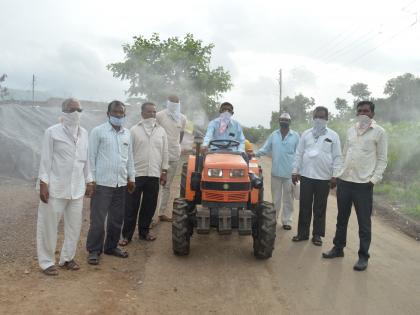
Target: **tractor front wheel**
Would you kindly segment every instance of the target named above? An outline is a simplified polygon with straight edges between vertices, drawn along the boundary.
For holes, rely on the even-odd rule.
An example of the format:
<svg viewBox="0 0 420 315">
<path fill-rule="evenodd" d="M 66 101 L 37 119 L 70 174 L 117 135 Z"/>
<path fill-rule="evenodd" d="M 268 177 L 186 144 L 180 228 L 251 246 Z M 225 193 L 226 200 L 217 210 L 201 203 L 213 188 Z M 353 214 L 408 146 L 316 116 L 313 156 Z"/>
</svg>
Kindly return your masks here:
<svg viewBox="0 0 420 315">
<path fill-rule="evenodd" d="M 276 236 L 276 212 L 272 204 L 267 202 L 261 202 L 257 207 L 252 229 L 254 256 L 259 259 L 267 259 L 271 257 L 274 249 L 274 245 Z"/>
<path fill-rule="evenodd" d="M 185 198 L 176 198 L 173 203 L 172 226 L 172 235 L 173 251 L 175 255 L 180 256 L 184 256 L 189 254 L 190 246 L 190 238 L 191 234 L 188 213 L 189 204 Z"/>
</svg>

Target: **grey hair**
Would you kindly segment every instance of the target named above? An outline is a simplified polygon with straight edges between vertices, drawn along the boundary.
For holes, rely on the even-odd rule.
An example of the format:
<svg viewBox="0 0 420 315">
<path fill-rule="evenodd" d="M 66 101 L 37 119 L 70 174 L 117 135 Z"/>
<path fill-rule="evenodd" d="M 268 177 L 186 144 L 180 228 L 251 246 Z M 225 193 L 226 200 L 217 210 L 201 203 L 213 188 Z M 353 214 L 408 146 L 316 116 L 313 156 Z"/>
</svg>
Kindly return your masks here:
<svg viewBox="0 0 420 315">
<path fill-rule="evenodd" d="M 71 103 L 75 102 L 79 103 L 79 101 L 75 98 L 67 98 L 69 99 L 65 99 L 62 104 L 62 111 L 66 110 Z"/>
</svg>

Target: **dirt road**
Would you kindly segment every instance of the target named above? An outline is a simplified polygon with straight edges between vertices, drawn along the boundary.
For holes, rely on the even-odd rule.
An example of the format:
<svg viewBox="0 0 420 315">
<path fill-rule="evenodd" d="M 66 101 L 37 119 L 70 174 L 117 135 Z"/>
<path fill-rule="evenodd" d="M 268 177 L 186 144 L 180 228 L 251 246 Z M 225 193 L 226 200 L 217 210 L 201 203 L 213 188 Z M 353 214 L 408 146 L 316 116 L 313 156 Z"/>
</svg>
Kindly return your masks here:
<svg viewBox="0 0 420 315">
<path fill-rule="evenodd" d="M 252 255 L 252 242 L 250 237 L 240 237 L 235 233 L 230 236 L 208 235 L 193 235 L 190 257 L 175 257 L 171 251 L 170 224 L 161 222 L 154 231 L 159 236 L 155 243 L 140 242 L 136 239 L 128 247 L 131 257 L 126 260 L 105 256 L 98 267 L 87 265 L 84 247 L 88 223 L 86 206 L 84 227 L 76 259 L 81 263 L 82 269 L 77 272 L 63 271 L 55 278 L 45 276 L 39 272 L 35 255 L 35 228 L 37 205 L 37 197 L 29 183 L 2 180 L 0 195 L 0 241 L 0 314 L 239 314 L 420 314 L 420 243 L 395 230 L 379 219 L 374 218 L 370 265 L 366 272 L 356 272 L 351 268 L 356 260 L 358 247 L 357 228 L 354 212 L 349 225 L 348 242 L 344 258 L 327 261 L 321 259 L 321 252 L 330 248 L 335 226 L 335 219 L 337 211 L 334 196 L 330 197 L 327 215 L 327 235 L 322 248 L 313 246 L 310 242 L 292 243 L 291 239 L 296 231 L 297 213 L 297 202 L 295 206 L 295 220 L 292 231 L 284 231 L 278 226 L 276 248 L 273 257 L 266 261 L 256 261 Z M 267 170 L 270 162 L 267 158 L 262 162 Z M 266 186 L 269 187 L 269 177 L 266 171 Z M 269 189 L 266 189 L 266 199 L 270 200 Z M 175 182 L 174 191 L 180 185 Z"/>
</svg>

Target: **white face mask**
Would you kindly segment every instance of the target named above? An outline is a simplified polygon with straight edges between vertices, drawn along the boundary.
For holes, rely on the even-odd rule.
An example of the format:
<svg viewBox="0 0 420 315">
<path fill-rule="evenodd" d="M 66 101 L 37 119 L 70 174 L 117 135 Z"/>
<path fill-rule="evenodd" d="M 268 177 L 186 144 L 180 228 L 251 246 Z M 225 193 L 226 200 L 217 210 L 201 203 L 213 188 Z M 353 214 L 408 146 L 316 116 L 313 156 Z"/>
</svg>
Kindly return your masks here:
<svg viewBox="0 0 420 315">
<path fill-rule="evenodd" d="M 142 119 L 142 123 L 144 127 L 146 133 L 150 136 L 152 133 L 156 122 L 156 118 L 152 117 L 153 118 Z"/>
<path fill-rule="evenodd" d="M 74 127 L 78 126 L 80 122 L 80 119 L 81 113 L 76 111 L 75 112 L 69 113 L 63 113 L 62 118 L 62 122 L 64 126 L 69 127 Z"/>
<path fill-rule="evenodd" d="M 357 118 L 358 128 L 361 129 L 365 129 L 369 128 L 372 122 L 372 119 L 366 115 L 358 115 Z"/>
<path fill-rule="evenodd" d="M 321 135 L 325 133 L 327 124 L 327 120 L 323 119 L 315 118 L 313 120 L 313 127 L 312 132 L 315 138 L 317 138 Z"/>
</svg>

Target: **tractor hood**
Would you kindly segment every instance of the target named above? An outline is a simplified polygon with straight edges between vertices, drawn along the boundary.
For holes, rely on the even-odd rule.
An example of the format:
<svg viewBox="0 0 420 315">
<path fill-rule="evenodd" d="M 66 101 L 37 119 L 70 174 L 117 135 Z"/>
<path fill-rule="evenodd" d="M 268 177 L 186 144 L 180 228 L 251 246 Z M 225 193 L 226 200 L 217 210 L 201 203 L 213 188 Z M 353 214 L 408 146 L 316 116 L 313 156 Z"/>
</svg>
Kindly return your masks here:
<svg viewBox="0 0 420 315">
<path fill-rule="evenodd" d="M 208 154 L 205 158 L 204 167 L 207 168 L 233 169 L 247 169 L 247 165 L 242 155 L 237 154 L 221 153 L 211 153 L 213 154 Z"/>
</svg>

